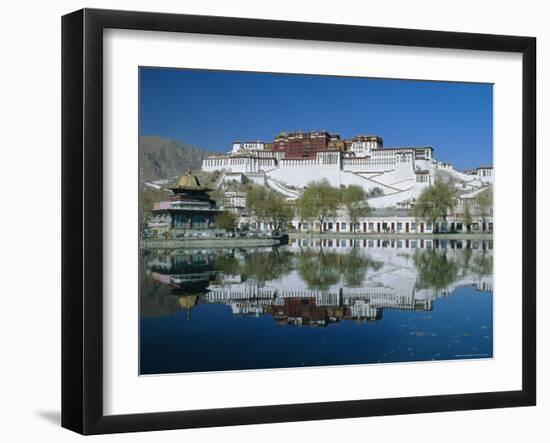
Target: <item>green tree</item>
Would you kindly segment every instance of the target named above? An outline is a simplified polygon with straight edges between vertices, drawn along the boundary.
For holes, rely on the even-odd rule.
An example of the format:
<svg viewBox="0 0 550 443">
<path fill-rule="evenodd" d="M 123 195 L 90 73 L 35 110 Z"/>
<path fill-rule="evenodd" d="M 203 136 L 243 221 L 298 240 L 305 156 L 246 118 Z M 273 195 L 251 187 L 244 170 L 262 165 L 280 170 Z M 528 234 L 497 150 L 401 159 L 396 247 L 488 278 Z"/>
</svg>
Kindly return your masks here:
<svg viewBox="0 0 550 443">
<path fill-rule="evenodd" d="M 217 188 L 217 187 L 211 191 L 208 192 L 209 197 L 213 200 L 214 200 L 216 204 L 218 207 L 223 205 L 223 198 L 224 194 L 223 189 Z"/>
<path fill-rule="evenodd" d="M 368 198 L 374 198 L 379 197 L 384 195 L 384 193 L 382 189 L 378 187 L 375 187 L 369 191 L 367 195 Z"/>
<path fill-rule="evenodd" d="M 275 231 L 285 231 L 287 226 L 291 221 L 294 215 L 294 209 L 291 203 L 288 202 L 283 198 L 273 192 L 272 192 L 268 200 L 267 204 L 270 206 L 270 210 L 268 212 L 268 219 L 273 225 Z"/>
<path fill-rule="evenodd" d="M 250 215 L 254 217 L 258 223 L 265 222 L 267 221 L 267 217 L 266 208 L 265 202 L 267 198 L 268 190 L 267 188 L 259 186 L 251 186 L 246 195 L 246 201 L 245 205 Z"/>
<path fill-rule="evenodd" d="M 258 186 L 250 186 L 246 196 L 246 207 L 250 214 L 255 217 L 258 222 L 271 223 L 275 231 L 285 230 L 287 224 L 292 220 L 294 213 L 292 206 L 279 194 L 269 188 Z"/>
<path fill-rule="evenodd" d="M 308 199 L 300 198 L 295 201 L 295 208 L 296 214 L 302 223 L 307 222 L 313 222 L 316 218 L 316 212 L 313 206 L 313 199 Z"/>
<path fill-rule="evenodd" d="M 297 205 L 299 216 L 304 220 L 314 220 L 318 221 L 320 225 L 319 229 L 322 234 L 323 230 L 323 224 L 327 219 L 334 218 L 337 210 L 340 204 L 340 190 L 331 186 L 326 179 L 322 181 L 314 182 L 309 183 L 302 195 L 298 200 Z"/>
<path fill-rule="evenodd" d="M 453 210 L 456 203 L 457 194 L 453 180 L 445 180 L 441 175 L 437 175 L 435 184 L 427 188 L 421 193 L 416 202 L 413 212 L 414 216 L 418 219 L 422 219 L 430 223 L 434 224 L 440 219 L 446 220 L 448 212 Z"/>
<path fill-rule="evenodd" d="M 246 200 L 245 204 L 248 211 L 255 214 L 255 213 L 260 212 L 261 204 L 262 200 L 265 196 L 267 191 L 265 187 L 263 187 L 252 185 L 248 190 L 246 196 Z"/>
<path fill-rule="evenodd" d="M 227 211 L 222 211 L 216 215 L 215 222 L 216 228 L 225 230 L 229 231 L 233 231 L 237 227 L 238 219 L 237 215 Z"/>
<path fill-rule="evenodd" d="M 491 185 L 476 195 L 475 200 L 477 212 L 482 222 L 483 228 L 484 230 L 488 216 L 492 215 L 493 203 L 493 189 Z"/>
<path fill-rule="evenodd" d="M 465 203 L 463 216 L 462 219 L 464 225 L 466 226 L 467 232 L 470 232 L 473 221 L 472 214 L 471 215 L 470 205 L 467 203 Z"/>
<path fill-rule="evenodd" d="M 351 185 L 341 189 L 341 201 L 347 211 L 353 233 L 359 218 L 366 216 L 372 211 L 367 202 L 367 194 L 361 186 L 355 185 Z"/>
</svg>

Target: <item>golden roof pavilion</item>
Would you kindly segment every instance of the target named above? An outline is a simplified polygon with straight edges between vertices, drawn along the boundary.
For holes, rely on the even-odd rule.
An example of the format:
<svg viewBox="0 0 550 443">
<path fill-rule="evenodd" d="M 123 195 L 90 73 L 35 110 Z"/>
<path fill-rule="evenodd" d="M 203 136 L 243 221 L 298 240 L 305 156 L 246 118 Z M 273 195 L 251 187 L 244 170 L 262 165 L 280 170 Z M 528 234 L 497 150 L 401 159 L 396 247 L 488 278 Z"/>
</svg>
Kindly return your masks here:
<svg viewBox="0 0 550 443">
<path fill-rule="evenodd" d="M 187 174 L 183 175 L 180 179 L 178 183 L 178 188 L 184 189 L 199 190 L 204 190 L 197 176 L 193 174 L 191 169 L 189 167 Z"/>
</svg>

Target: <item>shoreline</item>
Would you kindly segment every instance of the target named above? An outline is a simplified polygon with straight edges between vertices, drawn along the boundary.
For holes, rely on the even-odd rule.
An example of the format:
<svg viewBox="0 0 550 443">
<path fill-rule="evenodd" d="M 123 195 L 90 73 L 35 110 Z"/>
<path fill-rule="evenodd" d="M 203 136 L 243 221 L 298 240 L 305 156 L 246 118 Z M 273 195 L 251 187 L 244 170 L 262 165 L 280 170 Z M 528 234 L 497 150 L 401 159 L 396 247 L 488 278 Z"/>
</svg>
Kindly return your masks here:
<svg viewBox="0 0 550 443">
<path fill-rule="evenodd" d="M 423 239 L 446 240 L 493 240 L 493 234 L 489 233 L 460 234 L 456 233 L 345 233 L 333 233 L 335 232 L 321 233 L 290 233 L 285 236 L 273 238 L 203 238 L 181 239 L 144 239 L 140 240 L 140 248 L 145 250 L 164 249 L 209 248 L 238 247 L 261 247 L 278 246 L 288 243 L 288 240 L 307 239 L 384 239 L 388 240 L 399 239 Z"/>
<path fill-rule="evenodd" d="M 313 232 L 311 233 L 288 233 L 289 239 L 320 239 L 324 238 L 329 239 L 343 239 L 347 238 L 356 239 L 430 239 L 455 240 L 493 240 L 493 233 L 428 233 L 345 233 L 341 232 L 337 233 L 332 232 L 324 233 Z"/>
<path fill-rule="evenodd" d="M 287 243 L 288 237 L 284 236 L 283 237 L 267 238 L 238 238 L 234 237 L 220 238 L 201 238 L 179 239 L 140 239 L 140 249 L 168 249 L 201 248 L 221 248 L 230 246 L 239 247 L 253 247 L 276 246 Z"/>
</svg>

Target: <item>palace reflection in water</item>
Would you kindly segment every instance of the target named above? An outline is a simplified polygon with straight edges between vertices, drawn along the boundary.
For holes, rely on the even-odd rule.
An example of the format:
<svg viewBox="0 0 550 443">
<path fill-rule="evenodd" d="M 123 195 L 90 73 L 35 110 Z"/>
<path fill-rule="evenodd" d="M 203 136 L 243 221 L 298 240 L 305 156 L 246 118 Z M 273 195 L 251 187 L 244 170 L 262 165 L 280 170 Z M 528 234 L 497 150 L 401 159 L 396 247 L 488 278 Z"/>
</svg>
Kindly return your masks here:
<svg viewBox="0 0 550 443">
<path fill-rule="evenodd" d="M 493 241 L 410 239 L 295 239 L 287 246 L 251 249 L 188 249 L 148 252 L 141 256 L 141 374 L 180 372 L 412 361 L 492 357 L 492 289 Z"/>
</svg>

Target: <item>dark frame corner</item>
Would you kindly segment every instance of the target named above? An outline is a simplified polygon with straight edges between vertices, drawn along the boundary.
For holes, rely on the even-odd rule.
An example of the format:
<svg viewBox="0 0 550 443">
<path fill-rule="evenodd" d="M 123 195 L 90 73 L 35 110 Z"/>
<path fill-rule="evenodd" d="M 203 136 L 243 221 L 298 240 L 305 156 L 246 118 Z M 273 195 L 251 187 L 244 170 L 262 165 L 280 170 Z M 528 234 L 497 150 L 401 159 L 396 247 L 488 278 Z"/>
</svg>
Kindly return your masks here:
<svg viewBox="0 0 550 443">
<path fill-rule="evenodd" d="M 536 405 L 536 110 L 536 38 L 401 29 L 219 17 L 85 9 L 63 16 L 62 21 L 62 426 L 82 434 L 93 434 L 295 421 L 523 406 Z M 523 234 L 522 355 L 523 385 L 521 390 L 515 391 L 283 405 L 107 416 L 103 415 L 102 336 L 102 111 L 103 31 L 112 28 L 293 39 L 512 52 L 523 54 Z"/>
</svg>

